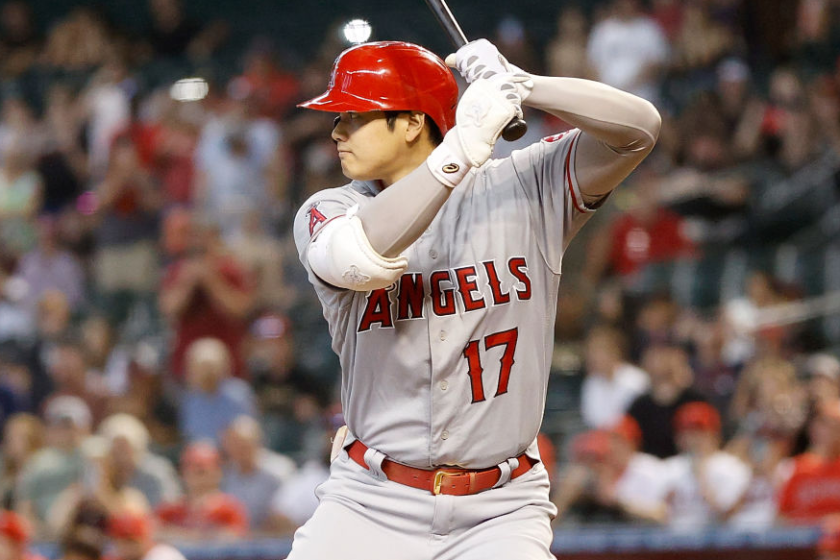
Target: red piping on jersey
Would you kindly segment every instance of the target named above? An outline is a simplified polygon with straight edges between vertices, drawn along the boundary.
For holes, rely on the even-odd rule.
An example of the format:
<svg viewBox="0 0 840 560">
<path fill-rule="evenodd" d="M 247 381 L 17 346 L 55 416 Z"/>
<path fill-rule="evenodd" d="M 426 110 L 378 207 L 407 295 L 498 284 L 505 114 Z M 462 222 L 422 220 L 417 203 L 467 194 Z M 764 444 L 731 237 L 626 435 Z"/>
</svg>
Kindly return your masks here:
<svg viewBox="0 0 840 560">
<path fill-rule="evenodd" d="M 579 134 L 572 139 L 566 159 L 566 179 L 568 183 L 568 187 L 571 195 L 573 204 L 578 211 L 582 213 L 588 213 L 589 211 L 586 207 L 581 205 L 577 198 L 572 181 L 571 170 L 571 158 L 575 145 L 575 144 L 579 137 Z"/>
</svg>

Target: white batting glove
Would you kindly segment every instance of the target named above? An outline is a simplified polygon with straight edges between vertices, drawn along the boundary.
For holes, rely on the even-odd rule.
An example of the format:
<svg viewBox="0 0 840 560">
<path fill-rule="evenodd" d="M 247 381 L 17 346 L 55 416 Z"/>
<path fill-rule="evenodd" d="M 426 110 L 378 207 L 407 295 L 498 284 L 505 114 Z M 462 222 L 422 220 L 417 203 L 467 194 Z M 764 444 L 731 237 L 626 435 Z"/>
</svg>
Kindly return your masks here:
<svg viewBox="0 0 840 560">
<path fill-rule="evenodd" d="M 505 73 L 478 80 L 469 85 L 460 99 L 456 111 L 456 126 L 445 135 L 444 144 L 473 167 L 480 166 L 489 159 L 494 145 L 505 127 L 515 116 L 522 117 L 521 100 L 517 90 L 517 76 Z"/>
<path fill-rule="evenodd" d="M 518 93 L 523 101 L 528 97 L 534 85 L 530 75 L 515 65 L 511 64 L 498 50 L 496 46 L 486 39 L 478 39 L 468 43 L 446 57 L 446 64 L 457 69 L 462 76 L 469 84 L 477 80 L 489 78 L 497 74 L 508 73 L 516 75 L 520 78 L 516 83 Z"/>
</svg>

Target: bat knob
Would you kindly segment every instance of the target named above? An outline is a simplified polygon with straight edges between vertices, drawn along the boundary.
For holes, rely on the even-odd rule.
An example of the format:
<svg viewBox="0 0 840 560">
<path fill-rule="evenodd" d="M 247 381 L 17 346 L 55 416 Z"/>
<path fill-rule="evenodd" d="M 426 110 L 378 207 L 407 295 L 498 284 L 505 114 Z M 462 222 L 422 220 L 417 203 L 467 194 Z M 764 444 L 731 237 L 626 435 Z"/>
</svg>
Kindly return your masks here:
<svg viewBox="0 0 840 560">
<path fill-rule="evenodd" d="M 505 127 L 502 133 L 502 138 L 506 141 L 511 142 L 520 139 L 527 131 L 527 123 L 522 119 L 518 117 L 514 117 Z"/>
</svg>

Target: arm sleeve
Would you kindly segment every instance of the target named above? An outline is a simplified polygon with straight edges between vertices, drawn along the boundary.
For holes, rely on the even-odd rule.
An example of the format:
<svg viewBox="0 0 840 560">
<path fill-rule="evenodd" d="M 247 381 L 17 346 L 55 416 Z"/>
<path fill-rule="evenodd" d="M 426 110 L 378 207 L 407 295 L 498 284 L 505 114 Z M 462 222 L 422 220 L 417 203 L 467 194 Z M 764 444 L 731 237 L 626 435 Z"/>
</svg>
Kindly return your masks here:
<svg viewBox="0 0 840 560">
<path fill-rule="evenodd" d="M 576 180 L 583 195 L 593 197 L 604 195 L 617 186 L 651 151 L 658 137 L 662 119 L 657 110 L 648 101 L 598 82 L 581 79 L 533 76 L 534 87 L 525 104 L 554 115 L 583 132 L 575 157 Z"/>
<path fill-rule="evenodd" d="M 433 176 L 427 165 L 421 163 L 419 167 L 380 193 L 368 204 L 359 210 L 357 215 L 361 221 L 365 232 L 372 247 L 383 256 L 392 258 L 397 256 L 415 241 L 428 227 L 453 190 L 445 186 Z"/>
</svg>

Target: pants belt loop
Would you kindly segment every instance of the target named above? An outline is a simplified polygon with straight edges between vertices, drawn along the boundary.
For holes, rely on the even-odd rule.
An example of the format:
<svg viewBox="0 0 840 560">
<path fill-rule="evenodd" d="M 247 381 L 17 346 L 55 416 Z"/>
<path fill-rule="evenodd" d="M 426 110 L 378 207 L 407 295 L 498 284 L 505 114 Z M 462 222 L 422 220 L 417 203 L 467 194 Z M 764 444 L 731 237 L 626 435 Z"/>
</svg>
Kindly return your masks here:
<svg viewBox="0 0 840 560">
<path fill-rule="evenodd" d="M 369 468 L 369 474 L 378 480 L 383 481 L 387 480 L 387 477 L 382 469 L 382 463 L 386 456 L 382 453 L 372 448 L 368 448 L 364 455 L 365 462 Z"/>
<path fill-rule="evenodd" d="M 517 468 L 519 464 L 519 459 L 515 458 L 510 458 L 497 465 L 501 472 L 499 479 L 493 486 L 492 488 L 496 488 L 508 483 L 511 479 L 511 474 L 513 470 Z"/>
</svg>

